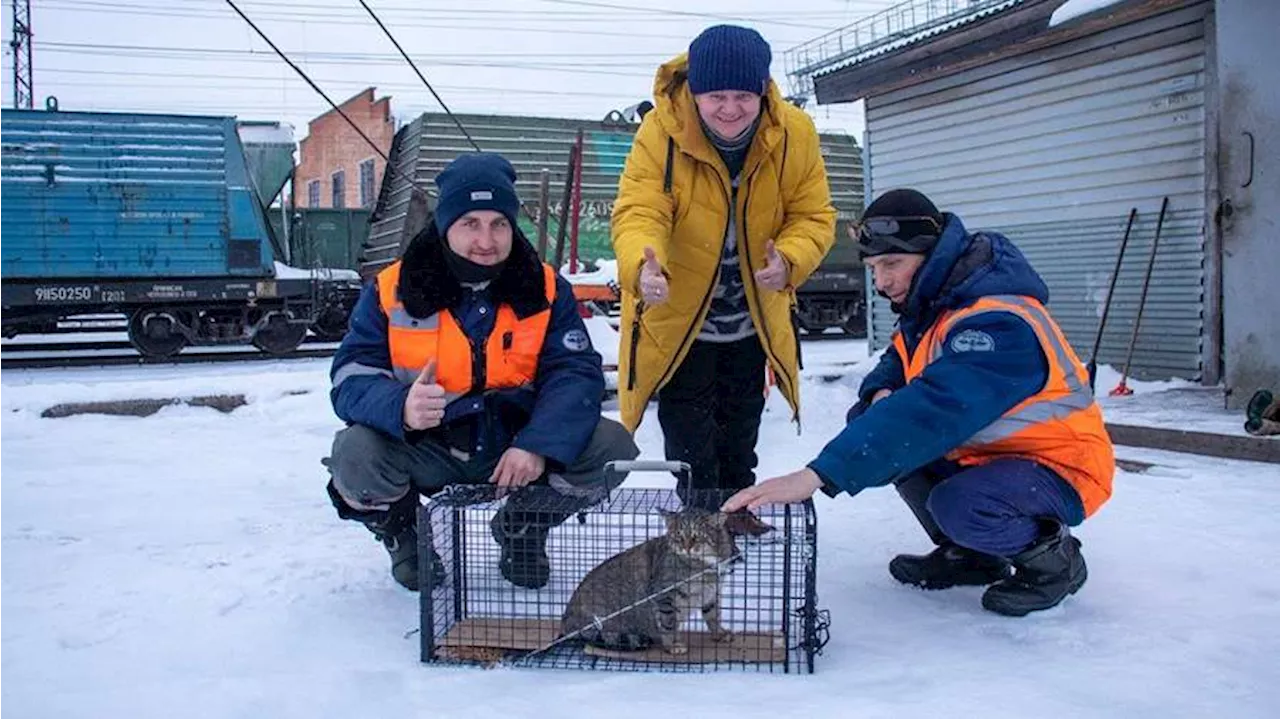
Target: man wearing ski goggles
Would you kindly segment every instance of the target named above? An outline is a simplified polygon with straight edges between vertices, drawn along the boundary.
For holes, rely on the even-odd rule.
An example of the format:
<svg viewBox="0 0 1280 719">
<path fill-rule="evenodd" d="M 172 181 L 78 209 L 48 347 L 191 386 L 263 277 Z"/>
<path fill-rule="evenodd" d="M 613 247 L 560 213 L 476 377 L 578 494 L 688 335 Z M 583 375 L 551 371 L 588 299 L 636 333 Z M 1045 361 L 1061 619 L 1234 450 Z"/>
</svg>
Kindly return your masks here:
<svg viewBox="0 0 1280 719">
<path fill-rule="evenodd" d="M 805 500 L 819 489 L 832 497 L 893 483 L 937 548 L 926 555 L 899 555 L 889 563 L 890 574 L 903 583 L 930 589 L 989 584 L 981 603 L 990 611 L 1015 617 L 1052 607 L 1081 588 L 1088 576 L 1079 541 L 1067 531 L 1098 509 L 1110 497 L 1115 455 L 1084 367 L 1045 308 L 1049 290 L 1012 241 L 995 232 L 968 233 L 957 215 L 940 213 L 929 199 L 915 190 L 893 190 L 871 203 L 853 235 L 863 260 L 872 273 L 877 292 L 888 299 L 899 320 L 891 346 L 861 385 L 858 402 L 848 413 L 846 426 L 806 468 L 744 489 L 724 504 L 724 511 Z"/>
<path fill-rule="evenodd" d="M 857 226 L 857 241 L 860 247 L 877 254 L 876 249 L 887 247 L 892 247 L 908 253 L 917 253 L 922 249 L 933 245 L 941 233 L 942 227 L 938 220 L 930 216 L 885 217 L 878 216 L 864 218 Z"/>
</svg>

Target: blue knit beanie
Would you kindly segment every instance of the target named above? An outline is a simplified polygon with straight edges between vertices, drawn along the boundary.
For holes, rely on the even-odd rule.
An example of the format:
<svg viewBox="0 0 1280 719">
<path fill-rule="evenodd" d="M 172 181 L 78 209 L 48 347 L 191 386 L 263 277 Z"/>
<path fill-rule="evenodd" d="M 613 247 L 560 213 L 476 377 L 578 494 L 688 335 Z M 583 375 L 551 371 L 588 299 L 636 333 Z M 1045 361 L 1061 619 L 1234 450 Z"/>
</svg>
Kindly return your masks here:
<svg viewBox="0 0 1280 719">
<path fill-rule="evenodd" d="M 436 226 L 442 237 L 457 219 L 472 210 L 493 210 L 503 213 L 514 228 L 517 222 L 519 203 L 515 187 L 516 173 L 510 162 L 500 155 L 488 153 L 467 153 L 458 157 L 436 176 L 435 182 L 440 190 L 434 215 Z"/>
<path fill-rule="evenodd" d="M 743 91 L 764 95 L 770 75 L 771 47 L 757 31 L 743 27 L 728 25 L 717 25 L 706 29 L 691 43 L 688 53 L 688 83 L 690 91 L 695 95 L 714 91 Z"/>
</svg>

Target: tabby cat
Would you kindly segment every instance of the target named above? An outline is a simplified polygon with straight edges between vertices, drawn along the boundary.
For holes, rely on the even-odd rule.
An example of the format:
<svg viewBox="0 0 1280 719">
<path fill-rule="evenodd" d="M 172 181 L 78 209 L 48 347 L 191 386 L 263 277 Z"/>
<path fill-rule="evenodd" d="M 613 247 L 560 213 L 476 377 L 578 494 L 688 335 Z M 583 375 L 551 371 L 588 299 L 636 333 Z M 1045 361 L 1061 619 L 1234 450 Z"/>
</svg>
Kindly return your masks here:
<svg viewBox="0 0 1280 719">
<path fill-rule="evenodd" d="M 648 649 L 657 642 L 670 654 L 686 654 L 689 648 L 679 639 L 678 630 L 693 608 L 699 609 L 715 641 L 731 641 L 731 633 L 721 624 L 720 603 L 721 574 L 739 554 L 724 513 L 691 508 L 678 512 L 659 511 L 664 515 L 668 532 L 619 553 L 592 569 L 577 587 L 561 620 L 562 636 L 576 632 L 586 643 L 611 649 L 634 651 Z M 649 599 L 608 619 L 604 619 L 645 598 Z"/>
</svg>

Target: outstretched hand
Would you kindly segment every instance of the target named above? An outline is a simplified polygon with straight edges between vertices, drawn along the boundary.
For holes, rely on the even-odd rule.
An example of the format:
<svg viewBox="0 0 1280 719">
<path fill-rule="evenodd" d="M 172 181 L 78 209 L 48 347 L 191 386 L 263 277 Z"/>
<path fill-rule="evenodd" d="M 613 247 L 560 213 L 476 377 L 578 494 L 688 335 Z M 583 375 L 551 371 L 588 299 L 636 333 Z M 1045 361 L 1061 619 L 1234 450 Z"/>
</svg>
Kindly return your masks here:
<svg viewBox="0 0 1280 719">
<path fill-rule="evenodd" d="M 723 512 L 730 513 L 744 508 L 754 510 L 764 505 L 798 503 L 810 498 L 822 485 L 822 481 L 812 469 L 806 468 L 796 472 L 766 480 L 760 483 L 742 490 L 730 497 L 721 508 Z"/>
</svg>

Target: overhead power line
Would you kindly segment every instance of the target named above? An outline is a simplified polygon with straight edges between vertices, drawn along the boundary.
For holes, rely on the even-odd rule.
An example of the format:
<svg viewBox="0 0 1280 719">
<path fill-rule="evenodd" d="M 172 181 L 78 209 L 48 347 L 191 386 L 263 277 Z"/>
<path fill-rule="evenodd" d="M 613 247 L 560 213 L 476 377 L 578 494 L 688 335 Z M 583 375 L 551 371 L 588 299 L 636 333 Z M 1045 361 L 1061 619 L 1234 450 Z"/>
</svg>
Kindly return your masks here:
<svg viewBox="0 0 1280 719">
<path fill-rule="evenodd" d="M 233 0 L 226 0 L 227 3 L 266 43 L 328 103 L 370 146 L 385 161 L 387 169 L 393 169 L 397 172 L 386 153 L 355 123 L 342 110 L 337 104 L 296 65 L 275 45 L 265 33 L 236 6 Z M 409 184 L 413 184 L 412 178 Z"/>
<path fill-rule="evenodd" d="M 465 128 L 453 113 L 449 109 L 447 105 L 428 81 L 413 61 L 377 15 L 364 0 L 358 0 L 362 6 L 387 37 L 436 100 L 441 106 L 470 144 L 479 152 L 480 148 Z"/>
<path fill-rule="evenodd" d="M 150 59 L 169 59 L 194 61 L 214 59 L 237 62 L 275 62 L 271 57 L 259 51 L 247 49 L 164 47 L 43 42 L 35 44 L 42 52 Z M 642 78 L 651 79 L 651 73 L 625 72 L 600 68 L 601 63 L 561 62 L 495 62 L 459 60 L 434 60 L 425 64 L 433 66 L 469 67 Z M 343 65 L 399 66 L 403 63 L 390 54 L 335 53 L 320 52 L 302 52 L 294 54 L 310 64 Z M 608 66 L 619 67 L 631 66 L 635 63 L 603 63 Z"/>
</svg>

